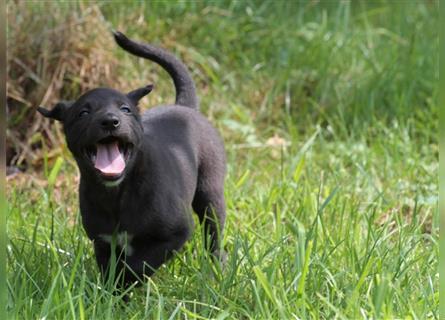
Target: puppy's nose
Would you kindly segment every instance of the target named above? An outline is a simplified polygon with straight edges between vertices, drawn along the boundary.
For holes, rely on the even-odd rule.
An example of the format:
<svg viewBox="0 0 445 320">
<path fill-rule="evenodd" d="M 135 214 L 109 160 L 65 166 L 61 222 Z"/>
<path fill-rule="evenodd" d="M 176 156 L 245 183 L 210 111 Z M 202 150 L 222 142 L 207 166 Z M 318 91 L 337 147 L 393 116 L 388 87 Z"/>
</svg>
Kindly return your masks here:
<svg viewBox="0 0 445 320">
<path fill-rule="evenodd" d="M 120 121 L 118 117 L 116 115 L 112 114 L 107 114 L 101 121 L 101 125 L 103 129 L 108 130 L 112 130 L 117 129 L 120 125 Z"/>
</svg>

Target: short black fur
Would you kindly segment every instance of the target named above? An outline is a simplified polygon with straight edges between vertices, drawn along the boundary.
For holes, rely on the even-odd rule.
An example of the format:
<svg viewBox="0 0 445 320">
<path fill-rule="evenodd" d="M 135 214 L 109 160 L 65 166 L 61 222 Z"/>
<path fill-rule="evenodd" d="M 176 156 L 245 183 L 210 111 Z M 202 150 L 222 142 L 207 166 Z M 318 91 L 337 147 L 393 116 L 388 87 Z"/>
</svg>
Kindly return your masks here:
<svg viewBox="0 0 445 320">
<path fill-rule="evenodd" d="M 43 108 L 37 108 L 42 115 L 62 122 L 68 146 L 77 162 L 81 175 L 79 193 L 82 222 L 88 236 L 93 242 L 97 262 L 103 273 L 109 268 L 112 247 L 111 243 L 116 244 L 116 255 L 120 257 L 118 264 L 119 271 L 124 271 L 124 283 L 129 284 L 145 275 L 149 276 L 175 252 L 179 250 L 190 236 L 193 227 L 192 210 L 196 212 L 211 241 L 205 244 L 219 258 L 223 257 L 220 241 L 225 221 L 224 182 L 226 163 L 223 143 L 218 133 L 199 111 L 194 84 L 185 66 L 171 54 L 149 45 L 134 42 L 118 32 L 114 32 L 116 42 L 124 49 L 136 55 L 157 62 L 167 70 L 172 77 L 176 88 L 176 104 L 151 108 L 140 115 L 137 103 L 153 89 L 151 85 L 124 94 L 110 88 L 99 88 L 89 91 L 73 102 L 61 102 L 50 111 Z M 125 169 L 117 175 L 106 175 L 97 169 L 97 149 L 100 144 L 110 146 L 119 145 L 120 157 L 125 158 Z"/>
</svg>

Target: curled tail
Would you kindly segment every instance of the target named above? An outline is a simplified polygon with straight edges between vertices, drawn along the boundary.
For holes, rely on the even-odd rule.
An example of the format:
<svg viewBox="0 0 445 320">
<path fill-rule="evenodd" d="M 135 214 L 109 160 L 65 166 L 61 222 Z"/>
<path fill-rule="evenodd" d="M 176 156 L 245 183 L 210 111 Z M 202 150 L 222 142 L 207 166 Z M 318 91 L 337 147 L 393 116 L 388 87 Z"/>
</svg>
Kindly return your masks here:
<svg viewBox="0 0 445 320">
<path fill-rule="evenodd" d="M 172 78 L 176 89 L 176 104 L 189 107 L 195 109 L 199 109 L 199 103 L 194 83 L 185 65 L 174 56 L 164 50 L 150 45 L 136 42 L 128 38 L 121 32 L 116 31 L 113 32 L 115 40 L 120 47 L 134 55 L 156 62 L 166 70 Z"/>
</svg>

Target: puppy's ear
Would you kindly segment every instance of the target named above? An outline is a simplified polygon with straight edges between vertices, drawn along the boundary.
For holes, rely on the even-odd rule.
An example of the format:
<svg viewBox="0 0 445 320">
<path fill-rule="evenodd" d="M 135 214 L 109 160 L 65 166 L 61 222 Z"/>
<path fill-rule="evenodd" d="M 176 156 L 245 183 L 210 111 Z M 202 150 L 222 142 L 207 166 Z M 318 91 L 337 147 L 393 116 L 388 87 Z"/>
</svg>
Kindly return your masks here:
<svg viewBox="0 0 445 320">
<path fill-rule="evenodd" d="M 37 110 L 40 113 L 44 116 L 55 120 L 62 121 L 64 120 L 65 113 L 68 108 L 74 103 L 70 101 L 63 101 L 58 103 L 57 103 L 52 110 L 49 110 L 42 107 L 38 107 Z"/>
<path fill-rule="evenodd" d="M 140 99 L 142 98 L 151 92 L 153 88 L 153 84 L 151 84 L 146 86 L 135 90 L 128 93 L 127 96 L 134 104 L 135 105 L 137 105 Z"/>
</svg>

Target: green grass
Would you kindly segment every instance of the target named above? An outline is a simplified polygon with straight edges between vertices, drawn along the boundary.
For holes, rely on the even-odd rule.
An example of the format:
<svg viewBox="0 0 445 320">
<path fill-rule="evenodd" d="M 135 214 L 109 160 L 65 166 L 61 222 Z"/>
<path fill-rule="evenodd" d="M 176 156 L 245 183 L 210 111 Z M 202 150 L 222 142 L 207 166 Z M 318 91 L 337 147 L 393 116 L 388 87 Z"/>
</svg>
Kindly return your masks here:
<svg viewBox="0 0 445 320">
<path fill-rule="evenodd" d="M 437 138 L 438 48 L 438 4 L 432 1 L 418 2 L 288 2 L 182 2 L 176 5 L 161 2 L 120 4 L 103 2 L 52 4 L 57 15 L 43 19 L 42 29 L 57 27 L 67 14 L 86 15 L 90 7 L 97 6 L 110 27 L 124 31 L 129 35 L 166 47 L 186 61 L 197 83 L 203 111 L 223 134 L 228 158 L 228 176 L 226 182 L 227 220 L 225 244 L 230 256 L 223 270 L 209 259 L 202 247 L 201 230 L 197 227 L 193 238 L 179 254 L 139 288 L 134 289 L 129 303 L 112 294 L 112 284 L 103 283 L 99 276 L 91 246 L 81 226 L 77 201 L 75 164 L 64 148 L 65 162 L 49 161 L 45 170 L 17 176 L 8 183 L 8 281 L 9 299 L 7 307 L 11 319 L 347 319 L 438 318 L 438 146 Z M 126 88 L 126 80 L 137 86 L 153 81 L 157 87 L 148 99 L 147 106 L 173 99 L 172 84 L 159 68 L 131 57 L 116 48 L 113 54 L 118 58 L 116 88 Z M 37 2 L 26 7 L 39 18 L 48 10 Z"/>
</svg>

